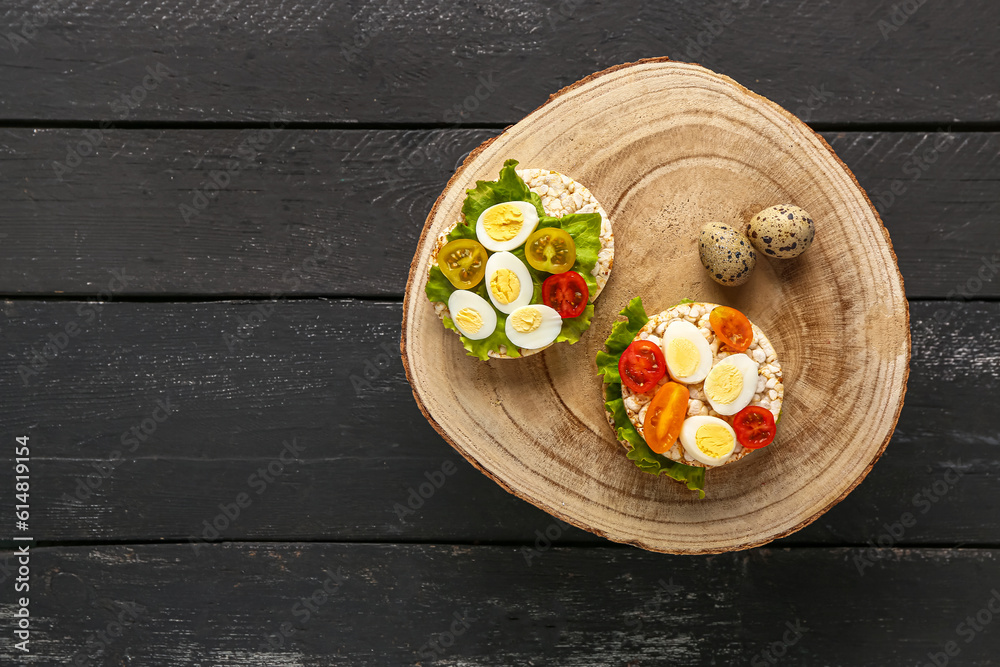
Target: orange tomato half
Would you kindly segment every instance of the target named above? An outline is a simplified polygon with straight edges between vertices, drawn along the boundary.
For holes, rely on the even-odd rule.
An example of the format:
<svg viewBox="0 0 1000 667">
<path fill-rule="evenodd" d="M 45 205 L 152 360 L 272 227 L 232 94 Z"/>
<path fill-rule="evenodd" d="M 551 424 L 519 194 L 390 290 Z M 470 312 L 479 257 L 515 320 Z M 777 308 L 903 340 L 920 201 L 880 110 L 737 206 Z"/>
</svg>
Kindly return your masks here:
<svg viewBox="0 0 1000 667">
<path fill-rule="evenodd" d="M 669 450 L 677 440 L 687 413 L 689 397 L 689 391 L 687 387 L 674 382 L 668 382 L 658 390 L 647 409 L 643 424 L 645 441 L 655 453 L 662 454 Z"/>
<path fill-rule="evenodd" d="M 752 325 L 746 316 L 735 308 L 720 306 L 712 310 L 710 314 L 710 324 L 717 337 L 733 352 L 743 352 L 749 348 L 753 340 Z"/>
</svg>

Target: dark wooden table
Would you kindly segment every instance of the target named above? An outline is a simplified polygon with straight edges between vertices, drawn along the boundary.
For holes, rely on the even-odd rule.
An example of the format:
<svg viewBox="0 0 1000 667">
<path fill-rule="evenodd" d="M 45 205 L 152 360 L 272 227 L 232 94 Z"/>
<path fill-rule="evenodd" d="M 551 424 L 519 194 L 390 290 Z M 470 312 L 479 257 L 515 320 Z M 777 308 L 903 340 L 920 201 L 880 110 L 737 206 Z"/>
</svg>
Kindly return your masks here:
<svg viewBox="0 0 1000 667">
<path fill-rule="evenodd" d="M 478 2 L 80 2 L 18 0 L 0 8 L 0 292 L 4 298 L 0 334 L 0 590 L 3 664 L 56 665 L 818 665 L 985 665 L 1000 662 L 1000 302 L 1000 4 L 994 1 L 652 2 L 590 0 Z M 815 524 L 766 548 L 706 558 L 664 556 L 618 545 L 566 526 L 503 491 L 456 454 L 420 416 L 404 377 L 398 353 L 402 288 L 425 214 L 465 153 L 541 104 L 550 93 L 598 69 L 656 54 L 703 63 L 787 107 L 822 133 L 869 191 L 891 234 L 910 301 L 914 350 L 907 400 L 891 446 L 862 485 Z M 18 436 L 30 437 L 28 530 L 15 525 L 15 461 Z M 29 653 L 16 648 L 21 597 L 28 597 Z M 30 575 L 19 574 L 18 550 L 28 543 Z"/>
</svg>

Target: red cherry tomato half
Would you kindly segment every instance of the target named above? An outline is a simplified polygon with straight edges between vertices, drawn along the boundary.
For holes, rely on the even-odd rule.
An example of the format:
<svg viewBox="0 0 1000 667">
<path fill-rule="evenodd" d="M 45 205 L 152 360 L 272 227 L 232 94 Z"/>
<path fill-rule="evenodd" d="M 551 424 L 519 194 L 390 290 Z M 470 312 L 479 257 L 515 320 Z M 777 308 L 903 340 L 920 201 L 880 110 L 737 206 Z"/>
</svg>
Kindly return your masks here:
<svg viewBox="0 0 1000 667">
<path fill-rule="evenodd" d="M 734 308 L 723 306 L 717 306 L 710 314 L 710 325 L 717 336 L 726 347 L 735 352 L 743 352 L 748 349 L 752 342 L 753 336 L 751 323 L 745 315 Z"/>
<path fill-rule="evenodd" d="M 567 271 L 563 273 L 551 275 L 542 282 L 542 298 L 544 305 L 554 308 L 564 320 L 581 315 L 586 307 L 589 297 L 589 292 L 585 278 L 575 271 Z"/>
<path fill-rule="evenodd" d="M 630 344 L 623 353 L 619 361 L 619 372 L 623 383 L 633 391 L 639 393 L 644 393 L 653 389 L 666 372 L 666 366 L 663 354 L 659 346 L 647 340 L 639 340 Z"/>
<path fill-rule="evenodd" d="M 732 425 L 740 444 L 749 449 L 758 449 L 769 445 L 774 439 L 776 432 L 776 427 L 774 417 L 770 411 L 758 406 L 748 406 L 736 414 Z"/>
</svg>

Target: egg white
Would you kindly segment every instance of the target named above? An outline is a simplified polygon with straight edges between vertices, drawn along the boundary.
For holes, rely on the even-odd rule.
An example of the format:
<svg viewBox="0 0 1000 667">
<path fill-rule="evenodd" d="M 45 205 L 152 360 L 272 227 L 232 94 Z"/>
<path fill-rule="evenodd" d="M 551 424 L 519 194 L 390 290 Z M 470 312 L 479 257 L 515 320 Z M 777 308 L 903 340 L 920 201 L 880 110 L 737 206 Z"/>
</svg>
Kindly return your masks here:
<svg viewBox="0 0 1000 667">
<path fill-rule="evenodd" d="M 756 391 L 758 380 L 758 363 L 745 354 L 740 353 L 726 357 L 713 367 L 711 373 L 716 367 L 726 364 L 734 365 L 741 374 L 743 382 L 742 389 L 740 393 L 733 402 L 726 404 L 715 402 L 706 390 L 704 393 L 712 408 L 719 414 L 728 416 L 733 415 L 749 405 Z"/>
<path fill-rule="evenodd" d="M 497 252 L 488 258 L 485 270 L 485 278 L 486 290 L 494 306 L 503 313 L 508 314 L 512 312 L 517 308 L 530 303 L 534 289 L 530 272 L 525 264 L 518 258 L 510 252 Z M 496 299 L 490 286 L 494 275 L 499 269 L 507 269 L 513 272 L 519 281 L 519 292 L 516 298 L 507 304 L 502 304 Z"/>
<path fill-rule="evenodd" d="M 667 326 L 662 337 L 661 345 L 667 364 L 668 371 L 672 379 L 683 384 L 694 384 L 704 380 L 712 368 L 713 354 L 708 342 L 696 326 L 690 322 L 684 321 L 676 321 Z M 678 338 L 689 340 L 695 347 L 699 356 L 698 364 L 694 372 L 687 376 L 681 376 L 677 370 L 670 363 L 668 352 L 670 341 Z"/>
<path fill-rule="evenodd" d="M 497 316 L 495 311 L 487 301 L 477 294 L 467 290 L 457 290 L 450 295 L 447 305 L 452 321 L 463 336 L 471 340 L 480 340 L 489 337 L 496 330 L 497 322 Z M 471 309 L 478 313 L 484 325 L 476 332 L 469 332 L 456 320 L 458 312 L 466 308 Z"/>
<path fill-rule="evenodd" d="M 683 424 L 680 435 L 680 441 L 688 458 L 709 466 L 721 465 L 727 462 L 732 455 L 737 441 L 735 432 L 731 426 L 721 419 L 711 416 L 694 416 L 686 419 Z M 723 425 L 731 437 L 732 444 L 727 453 L 719 457 L 712 457 L 697 447 L 696 436 L 698 429 L 707 424 Z"/>
<path fill-rule="evenodd" d="M 527 306 L 521 308 L 529 308 L 538 310 L 542 316 L 542 321 L 538 329 L 527 333 L 518 332 L 513 328 L 512 323 L 517 311 L 512 312 L 506 319 L 505 332 L 509 340 L 518 347 L 528 349 L 538 349 L 553 343 L 560 333 L 562 326 L 562 318 L 556 310 L 548 306 L 537 304 Z"/>
<path fill-rule="evenodd" d="M 494 252 L 514 250 L 525 243 L 527 239 L 535 229 L 539 221 L 538 212 L 534 205 L 529 202 L 521 201 L 512 201 L 497 204 L 486 209 L 480 214 L 476 224 L 476 232 L 479 242 L 489 250 Z M 492 209 L 505 204 L 512 204 L 521 210 L 524 222 L 518 234 L 508 241 L 499 241 L 492 238 L 487 233 L 484 226 L 484 216 Z"/>
</svg>

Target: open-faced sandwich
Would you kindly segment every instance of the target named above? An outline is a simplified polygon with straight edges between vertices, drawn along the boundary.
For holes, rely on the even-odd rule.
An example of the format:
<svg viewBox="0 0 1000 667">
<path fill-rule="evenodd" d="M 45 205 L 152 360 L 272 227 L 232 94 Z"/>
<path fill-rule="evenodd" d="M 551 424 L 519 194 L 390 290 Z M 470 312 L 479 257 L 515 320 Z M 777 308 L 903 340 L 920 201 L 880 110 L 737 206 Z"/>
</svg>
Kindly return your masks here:
<svg viewBox="0 0 1000 667">
<path fill-rule="evenodd" d="M 445 326 L 459 333 L 468 355 L 480 358 L 515 358 L 532 354 L 558 342 L 576 343 L 589 327 L 594 309 L 593 303 L 608 280 L 613 263 L 614 239 L 607 213 L 586 187 L 559 173 L 541 169 L 516 170 L 517 161 L 507 159 L 496 181 L 479 181 L 467 193 L 460 220 L 440 236 L 435 244 L 425 292 Z"/>
<path fill-rule="evenodd" d="M 597 353 L 598 371 L 603 375 L 607 416 L 621 443 L 629 450 L 627 456 L 644 472 L 667 475 L 704 495 L 705 470 L 738 461 L 773 441 L 783 402 L 782 371 L 773 346 L 762 330 L 735 308 L 688 300 L 648 318 L 639 297 L 634 298 L 621 313 L 627 320 L 615 322 L 603 350 Z"/>
</svg>

